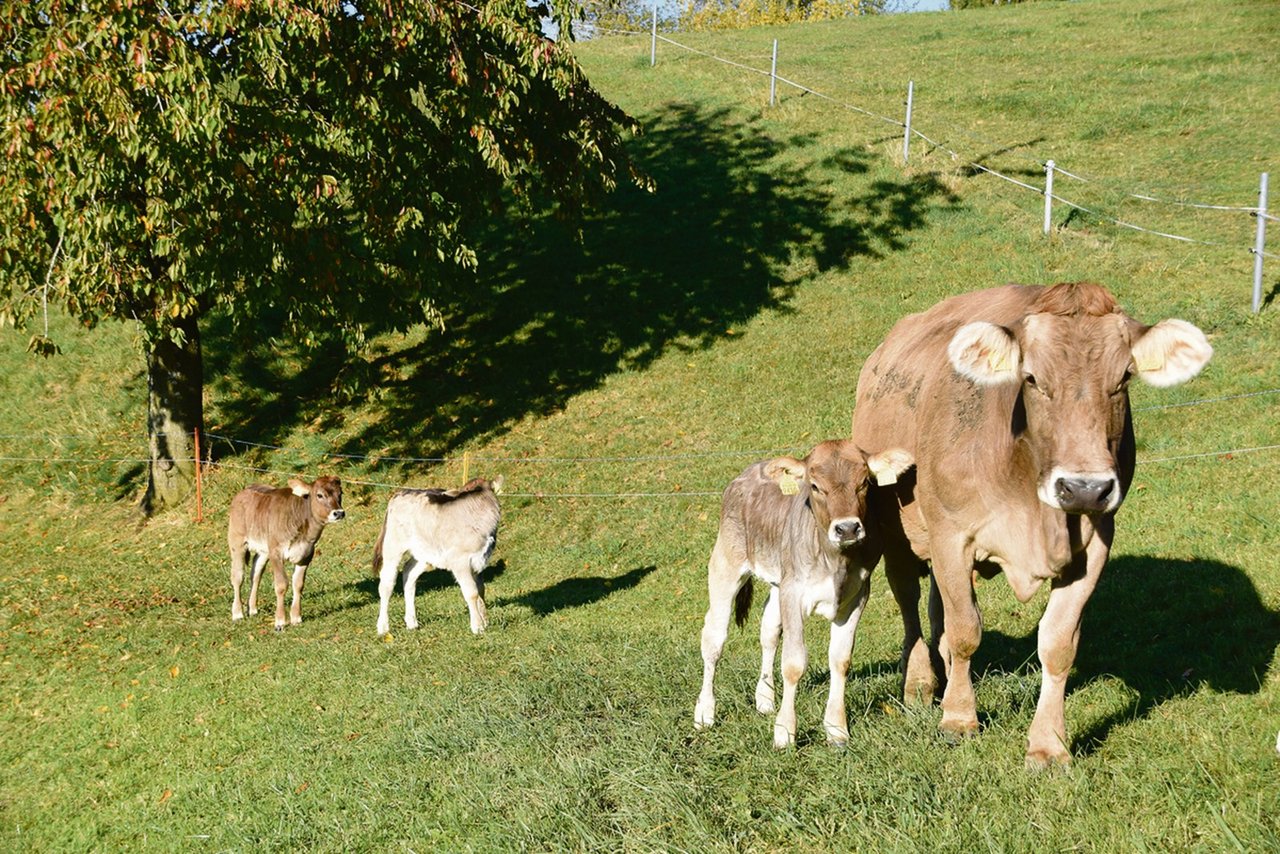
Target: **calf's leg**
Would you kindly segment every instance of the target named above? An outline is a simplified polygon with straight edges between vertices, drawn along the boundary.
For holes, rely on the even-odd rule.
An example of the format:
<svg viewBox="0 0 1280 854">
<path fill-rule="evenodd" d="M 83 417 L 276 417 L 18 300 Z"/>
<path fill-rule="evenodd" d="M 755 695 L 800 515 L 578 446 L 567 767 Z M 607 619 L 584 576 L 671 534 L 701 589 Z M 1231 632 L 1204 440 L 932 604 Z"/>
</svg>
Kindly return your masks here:
<svg viewBox="0 0 1280 854">
<path fill-rule="evenodd" d="M 416 617 L 416 584 L 419 578 L 431 566 L 425 561 L 415 557 L 413 564 L 406 568 L 403 575 L 403 589 L 405 613 L 404 618 L 406 629 L 415 630 L 420 626 Z"/>
<path fill-rule="evenodd" d="M 715 670 L 722 653 L 732 613 L 734 599 L 747 576 L 727 552 L 724 542 L 718 538 L 708 563 L 708 594 L 709 606 L 705 616 L 701 637 L 701 650 L 704 666 L 702 686 L 695 708 L 694 717 L 695 728 L 711 727 L 714 723 L 716 706 L 713 688 Z"/>
<path fill-rule="evenodd" d="M 268 557 L 266 553 L 254 554 L 254 564 L 252 570 L 251 583 L 249 601 L 249 616 L 256 616 L 258 612 L 257 600 L 259 585 Z"/>
<path fill-rule="evenodd" d="M 389 600 L 395 585 L 399 561 L 403 553 L 389 548 L 384 550 L 379 575 L 379 595 L 380 599 L 379 614 L 376 626 L 376 632 L 378 636 L 385 636 L 389 631 Z M 406 603 L 406 608 L 410 608 L 411 598 Z"/>
<path fill-rule="evenodd" d="M 803 635 L 803 614 L 798 599 L 783 588 L 781 595 L 780 607 L 782 628 L 782 645 L 781 668 L 783 683 L 781 703 L 774 723 L 773 734 L 773 746 L 778 749 L 784 749 L 795 745 L 797 727 L 795 706 L 798 683 L 807 666 L 807 652 Z"/>
<path fill-rule="evenodd" d="M 488 623 L 487 613 L 479 585 L 476 578 L 469 564 L 461 568 L 451 570 L 461 590 L 462 595 L 468 607 L 470 618 L 470 628 L 474 635 L 481 635 L 487 627 Z"/>
<path fill-rule="evenodd" d="M 233 591 L 233 598 L 231 616 L 233 621 L 243 620 L 244 615 L 241 594 L 244 573 L 245 551 L 243 547 L 239 548 L 231 545 L 230 550 L 231 567 L 230 574 L 230 581 Z"/>
<path fill-rule="evenodd" d="M 287 623 L 287 619 L 285 607 L 285 599 L 289 584 L 284 568 L 283 559 L 278 555 L 272 555 L 270 561 L 273 572 L 276 601 L 276 608 L 274 624 L 276 631 L 282 631 Z"/>
<path fill-rule="evenodd" d="M 849 583 L 860 584 L 860 589 L 848 608 L 831 623 L 829 650 L 830 690 L 824 716 L 824 726 L 829 744 L 842 747 L 847 744 L 849 737 L 845 699 L 847 677 L 857 626 L 868 599 L 870 585 L 854 578 Z"/>
<path fill-rule="evenodd" d="M 763 610 L 760 629 L 761 657 L 761 670 L 755 690 L 755 704 L 758 712 L 762 714 L 771 714 L 775 712 L 774 662 L 782 630 L 779 607 L 779 595 L 776 585 L 770 585 L 770 593 Z"/>
<path fill-rule="evenodd" d="M 292 599 L 290 611 L 290 625 L 299 625 L 302 621 L 300 606 L 300 597 L 305 584 L 305 577 L 309 565 L 296 565 L 292 577 Z"/>
</svg>

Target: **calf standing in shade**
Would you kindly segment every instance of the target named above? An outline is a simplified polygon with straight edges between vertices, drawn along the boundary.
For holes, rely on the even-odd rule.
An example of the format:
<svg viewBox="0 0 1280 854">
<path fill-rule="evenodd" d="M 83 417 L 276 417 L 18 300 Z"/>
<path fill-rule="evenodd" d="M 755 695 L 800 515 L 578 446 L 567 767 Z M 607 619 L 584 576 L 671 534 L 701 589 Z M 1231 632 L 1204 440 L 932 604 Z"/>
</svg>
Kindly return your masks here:
<svg viewBox="0 0 1280 854">
<path fill-rule="evenodd" d="M 280 632 L 285 625 L 284 595 L 288 585 L 283 566 L 285 560 L 295 564 L 292 580 L 293 595 L 289 623 L 301 624 L 300 598 L 309 564 L 314 554 L 315 546 L 327 523 L 343 519 L 341 480 L 337 477 L 323 476 L 310 485 L 298 479 L 290 479 L 288 488 L 276 488 L 255 484 L 244 489 L 233 498 L 229 514 L 228 543 L 231 560 L 231 584 L 233 588 L 232 620 L 241 620 L 244 615 L 240 591 L 242 585 L 246 552 L 255 554 L 248 607 L 250 615 L 257 614 L 257 591 L 264 566 L 269 560 L 273 570 L 276 597 L 275 629 Z"/>
<path fill-rule="evenodd" d="M 469 610 L 471 631 L 479 635 L 489 624 L 483 598 L 484 586 L 481 576 L 495 545 L 500 513 L 497 497 L 504 479 L 500 475 L 492 481 L 476 477 L 459 489 L 400 489 L 389 500 L 383 528 L 375 547 L 373 567 L 379 574 L 380 607 L 376 633 L 383 636 L 389 632 L 389 600 L 403 556 L 408 553 L 412 561 L 403 574 L 406 629 L 417 629 L 415 590 L 418 577 L 427 569 L 435 567 L 449 570 L 459 585 Z"/>
<path fill-rule="evenodd" d="M 783 748 L 795 744 L 795 693 L 808 661 L 801 622 L 815 612 L 830 621 L 830 693 L 823 722 L 830 742 L 842 746 L 848 739 L 844 689 L 857 624 L 869 593 L 869 574 L 881 557 L 877 538 L 868 539 L 868 495 L 873 477 L 880 485 L 890 484 L 913 464 L 909 453 L 894 449 L 869 457 L 848 439 L 819 443 L 803 461 L 784 456 L 750 465 L 724 492 L 719 533 L 708 564 L 709 607 L 702 632 L 704 679 L 695 711 L 695 726 L 702 729 L 715 723 L 714 672 L 725 642 L 732 602 L 738 624 L 743 625 L 752 597 L 751 576 L 773 585 L 761 621 L 761 670 L 755 693 L 757 710 L 766 714 L 774 711 L 773 663 L 780 633 L 782 637 L 783 696 L 774 727 L 774 747 Z"/>
</svg>

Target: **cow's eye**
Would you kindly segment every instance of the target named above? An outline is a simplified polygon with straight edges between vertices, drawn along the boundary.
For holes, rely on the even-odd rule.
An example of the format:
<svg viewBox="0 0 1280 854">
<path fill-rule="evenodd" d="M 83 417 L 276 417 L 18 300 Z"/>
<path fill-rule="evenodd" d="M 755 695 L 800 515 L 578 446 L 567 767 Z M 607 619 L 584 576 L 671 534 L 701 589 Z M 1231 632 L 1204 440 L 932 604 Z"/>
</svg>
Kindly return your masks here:
<svg viewBox="0 0 1280 854">
<path fill-rule="evenodd" d="M 1124 374 L 1112 392 L 1113 395 L 1118 395 L 1122 393 L 1126 390 L 1133 373 L 1129 370 L 1126 370 Z"/>
<path fill-rule="evenodd" d="M 1029 373 L 1024 376 L 1024 383 L 1030 387 L 1036 388 L 1038 387 L 1036 377 L 1032 374 Z"/>
<path fill-rule="evenodd" d="M 811 482 L 810 485 L 811 492 L 818 495 L 820 495 L 824 492 L 817 482 Z"/>
</svg>

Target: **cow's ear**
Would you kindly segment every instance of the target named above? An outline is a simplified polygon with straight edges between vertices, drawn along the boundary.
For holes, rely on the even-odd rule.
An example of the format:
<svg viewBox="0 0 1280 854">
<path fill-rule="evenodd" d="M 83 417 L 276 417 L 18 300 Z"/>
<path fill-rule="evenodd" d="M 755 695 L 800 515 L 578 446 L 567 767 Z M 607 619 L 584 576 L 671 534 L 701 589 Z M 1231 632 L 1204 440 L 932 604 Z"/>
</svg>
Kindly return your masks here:
<svg viewBox="0 0 1280 854">
<path fill-rule="evenodd" d="M 1196 376 L 1212 356 L 1213 350 L 1203 332 L 1194 325 L 1180 319 L 1166 319 L 1147 329 L 1133 345 L 1132 354 L 1138 377 L 1147 384 L 1157 387 L 1169 387 L 1185 382 Z"/>
<path fill-rule="evenodd" d="M 895 448 L 868 457 L 867 464 L 877 484 L 881 486 L 887 486 L 895 484 L 900 476 L 912 467 L 915 463 L 913 455 L 905 449 Z"/>
<path fill-rule="evenodd" d="M 490 480 L 491 488 L 495 495 L 501 494 L 504 483 L 504 478 L 501 474 Z"/>
<path fill-rule="evenodd" d="M 777 483 L 783 494 L 790 495 L 798 494 L 799 489 L 799 482 L 805 478 L 806 468 L 804 462 L 786 456 L 772 459 L 765 467 L 764 472 L 766 476 Z"/>
<path fill-rule="evenodd" d="M 974 322 L 961 327 L 954 335 L 948 347 L 948 357 L 955 371 L 979 385 L 990 386 L 1021 381 L 1020 367 L 1021 357 L 1020 347 L 1008 329 L 986 322 Z"/>
<path fill-rule="evenodd" d="M 301 497 L 307 497 L 310 493 L 310 486 L 297 478 L 292 478 L 288 481 L 288 485 L 294 495 Z"/>
</svg>

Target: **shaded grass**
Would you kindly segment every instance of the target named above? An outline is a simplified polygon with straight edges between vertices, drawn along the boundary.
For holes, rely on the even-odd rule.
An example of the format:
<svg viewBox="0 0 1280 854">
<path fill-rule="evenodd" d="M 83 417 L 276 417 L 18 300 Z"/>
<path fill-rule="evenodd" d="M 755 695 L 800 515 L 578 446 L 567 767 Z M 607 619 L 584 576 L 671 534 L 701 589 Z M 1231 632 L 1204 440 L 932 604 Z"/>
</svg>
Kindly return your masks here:
<svg viewBox="0 0 1280 854">
<path fill-rule="evenodd" d="M 961 850 L 1275 849 L 1280 841 L 1275 735 L 1280 713 L 1275 452 L 1215 453 L 1276 443 L 1276 395 L 1152 408 L 1280 388 L 1280 341 L 1274 312 L 1247 313 L 1248 258 L 1119 231 L 1101 221 L 1075 220 L 1044 241 L 1034 196 L 1020 197 L 931 153 L 905 171 L 892 164 L 896 140 L 790 96 L 767 112 L 767 88 L 664 53 L 660 75 L 631 53 L 637 43 L 582 46 L 593 79 L 650 127 L 637 149 L 659 182 L 657 195 L 623 194 L 586 224 L 581 245 L 549 222 L 496 227 L 487 238 L 482 288 L 455 297 L 450 334 L 385 336 L 363 367 L 258 341 L 209 340 L 211 423 L 233 438 L 287 446 L 284 452 L 218 445 L 201 525 L 179 511 L 140 527 L 127 502 L 129 463 L 0 464 L 0 762 L 0 846 L 8 850 L 118 849 Z M 719 508 L 714 493 L 757 455 L 847 433 L 857 369 L 894 320 L 952 293 L 1000 281 L 1102 280 L 1143 320 L 1180 315 L 1209 331 L 1217 354 L 1205 373 L 1183 389 L 1134 389 L 1139 474 L 1119 518 L 1118 550 L 1088 610 L 1066 707 L 1076 766 L 1065 774 L 1027 775 L 1020 764 L 1039 686 L 1034 634 L 1043 599 L 1020 605 L 999 578 L 979 585 L 986 633 L 975 663 L 983 733 L 955 746 L 937 736 L 938 711 L 898 704 L 898 616 L 876 575 L 848 686 L 852 746 L 836 752 L 822 744 L 824 628 L 810 625 L 811 666 L 799 693 L 800 750 L 778 755 L 751 701 L 758 659 L 754 626 L 732 634 L 717 679 L 721 721 L 707 733 L 692 730 L 706 566 Z M 1274 129 L 1249 105 L 1276 102 L 1275 75 L 1258 74 L 1277 13 L 1259 2 L 1150 5 L 1116 0 L 786 29 L 783 51 L 796 79 L 882 98 L 874 106 L 891 115 L 907 72 L 917 74 L 922 113 L 959 121 L 983 115 L 984 163 L 1028 169 L 1024 152 L 1042 149 L 1101 174 L 1154 176 L 1147 188 L 1252 190 L 1237 161 L 1266 162 Z M 230 495 L 257 476 L 231 464 L 379 482 L 456 483 L 460 450 L 474 451 L 473 473 L 504 473 L 510 490 L 489 585 L 490 632 L 471 638 L 461 597 L 445 573 L 421 579 L 418 631 L 375 640 L 376 592 L 368 567 L 387 491 L 349 482 L 348 520 L 325 531 L 304 593 L 304 624 L 277 636 L 266 618 L 231 624 L 223 534 Z M 0 337 L 0 434 L 68 433 L 65 456 L 131 456 L 142 448 L 139 373 L 127 326 L 65 335 L 66 358 L 33 363 L 13 336 Z M 350 371 L 369 371 L 379 391 L 335 407 L 332 388 Z M 343 460 L 325 452 L 450 457 L 448 462 Z M 539 498 L 534 495 L 661 492 L 650 498 Z M 733 50 L 765 30 L 699 41 Z M 1036 71 L 1049 54 L 1056 77 Z"/>
</svg>

